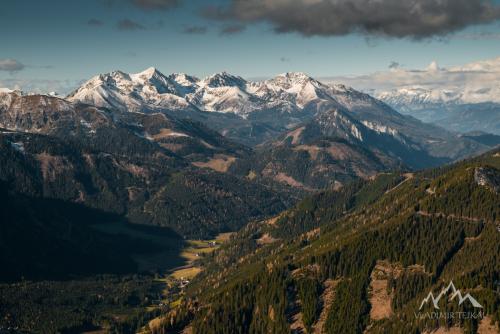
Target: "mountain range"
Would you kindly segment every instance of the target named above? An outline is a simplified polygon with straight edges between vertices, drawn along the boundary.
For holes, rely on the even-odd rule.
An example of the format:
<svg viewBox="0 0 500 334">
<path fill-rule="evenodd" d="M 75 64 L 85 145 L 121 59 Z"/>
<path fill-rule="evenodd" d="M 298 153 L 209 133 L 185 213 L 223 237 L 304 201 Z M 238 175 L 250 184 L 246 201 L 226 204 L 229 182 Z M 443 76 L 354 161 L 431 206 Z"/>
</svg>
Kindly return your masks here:
<svg viewBox="0 0 500 334">
<path fill-rule="evenodd" d="M 434 89 L 419 87 L 409 87 L 378 93 L 377 97 L 401 113 L 415 117 L 422 121 L 440 126 L 452 131 L 464 133 L 481 131 L 482 132 L 496 135 L 500 135 L 500 102 L 498 99 L 498 92 L 494 89 L 484 88 L 474 94 L 470 92 L 467 94 L 458 89 Z M 500 137 L 496 140 L 500 143 Z"/>
<path fill-rule="evenodd" d="M 428 136 L 432 131 L 439 132 L 431 127 L 427 130 L 423 124 L 411 118 L 403 117 L 379 101 L 368 95 L 342 85 L 326 85 L 302 73 L 286 73 L 269 80 L 258 82 L 252 82 L 225 72 L 215 74 L 203 79 L 183 74 L 164 75 L 153 67 L 136 74 L 128 74 L 118 71 L 96 76 L 68 95 L 67 100 L 108 108 L 143 112 L 162 111 L 180 117 L 196 117 L 208 126 L 220 131 L 223 135 L 241 142 L 263 143 L 268 138 L 260 131 L 281 132 L 285 129 L 290 129 L 302 122 L 313 118 L 318 112 L 335 109 L 343 109 L 366 126 L 388 132 L 407 132 L 411 136 L 416 138 L 423 133 L 413 133 L 417 127 Z M 252 133 L 234 132 L 230 131 L 229 126 L 233 126 L 245 124 Z M 192 111 L 206 112 L 201 114 Z M 219 114 L 226 114 L 225 118 Z"/>
<path fill-rule="evenodd" d="M 356 178 L 371 178 L 381 171 L 417 169 L 439 165 L 482 152 L 495 144 L 456 134 L 400 114 L 375 98 L 342 85 L 328 86 L 302 73 L 286 73 L 262 82 L 252 82 L 224 72 L 200 79 L 184 74 L 164 75 L 153 67 L 140 73 L 130 74 L 118 71 L 95 76 L 64 99 L 49 95 L 25 95 L 20 92 L 0 92 L 0 125 L 4 142 L 16 159 L 5 160 L 8 167 L 0 178 L 14 183 L 13 188 L 20 192 L 85 204 L 91 207 L 126 216 L 132 222 L 165 226 L 184 236 L 206 237 L 223 231 L 239 229 L 248 220 L 279 212 L 307 194 L 328 187 L 338 188 Z M 16 174 L 29 174 L 31 185 L 19 184 Z"/>
<path fill-rule="evenodd" d="M 367 128 L 379 133 L 386 133 L 401 141 L 397 136 L 406 136 L 414 144 L 429 152 L 434 158 L 455 159 L 464 157 L 481 148 L 475 142 L 460 138 L 454 134 L 418 121 L 413 118 L 401 115 L 380 101 L 368 95 L 342 85 L 326 85 L 302 73 L 286 73 L 269 80 L 258 82 L 252 82 L 224 72 L 200 79 L 184 74 L 164 75 L 154 68 L 150 68 L 140 73 L 128 74 L 118 71 L 99 75 L 91 79 L 69 95 L 66 100 L 108 108 L 146 112 L 160 111 L 178 118 L 190 118 L 199 121 L 230 139 L 251 146 L 258 145 L 273 139 L 288 130 L 292 130 L 302 123 L 313 119 L 322 112 L 334 110 L 362 124 L 351 126 L 353 135 L 359 127 Z"/>
<path fill-rule="evenodd" d="M 44 332 L 78 332 L 114 326 L 116 332 L 133 332 L 156 316 L 148 330 L 154 334 L 191 329 L 195 333 L 265 333 L 311 332 L 315 328 L 333 333 L 381 332 L 390 327 L 394 333 L 422 331 L 428 324 L 404 322 L 418 298 L 445 279 L 481 288 L 477 300 L 483 305 L 499 305 L 492 291 L 498 267 L 498 150 L 485 153 L 497 144 L 495 136 L 478 133 L 460 134 L 400 113 L 374 97 L 342 85 L 326 85 L 302 73 L 285 73 L 267 81 L 253 82 L 224 72 L 200 79 L 184 74 L 164 75 L 152 67 L 136 75 L 118 71 L 94 77 L 65 98 L 12 91 L 0 92 L 0 198 L 3 205 L 0 209 L 0 265 L 6 269 L 0 280 L 14 283 L 0 286 L 0 311 L 9 313 L 0 320 L 0 331 L 11 324 Z M 168 284 L 168 304 L 153 304 L 163 288 L 154 288 L 154 275 L 182 264 L 180 254 L 188 239 L 208 239 L 222 232 L 238 232 L 214 255 L 196 254 L 202 272 L 193 283 Z M 394 316 L 370 317 L 372 280 L 383 271 Z M 126 274 L 134 274 L 131 280 L 134 289 L 125 288 L 103 298 L 102 285 L 123 286 Z M 68 280 L 76 291 L 60 295 L 62 283 L 39 284 L 39 280 Z M 39 297 L 43 291 L 54 291 L 55 300 Z M 134 314 L 132 319 L 116 317 L 116 312 Z M 90 284 L 93 292 L 76 293 Z M 19 293 L 12 287 L 23 283 Z M 495 319 L 494 306 L 488 314 Z"/>
</svg>

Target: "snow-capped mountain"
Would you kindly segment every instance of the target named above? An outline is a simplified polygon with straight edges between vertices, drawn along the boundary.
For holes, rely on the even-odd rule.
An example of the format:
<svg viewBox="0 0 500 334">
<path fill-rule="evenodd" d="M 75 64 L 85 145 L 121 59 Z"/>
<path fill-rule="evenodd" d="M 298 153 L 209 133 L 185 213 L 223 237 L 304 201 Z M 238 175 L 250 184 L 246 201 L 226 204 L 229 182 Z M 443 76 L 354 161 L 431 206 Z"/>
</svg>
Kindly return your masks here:
<svg viewBox="0 0 500 334">
<path fill-rule="evenodd" d="M 151 113 L 162 112 L 180 118 L 190 118 L 201 122 L 231 139 L 252 146 L 271 140 L 324 112 L 335 110 L 342 113 L 347 113 L 364 127 L 379 133 L 385 133 L 404 143 L 402 138 L 430 152 L 434 157 L 454 159 L 465 156 L 480 149 L 477 143 L 463 139 L 440 128 L 424 124 L 414 118 L 401 115 L 386 104 L 371 96 L 340 84 L 327 85 L 303 73 L 285 73 L 268 80 L 255 82 L 224 72 L 215 74 L 203 79 L 183 74 L 164 75 L 153 67 L 134 75 L 118 71 L 95 76 L 67 97 L 68 101 L 79 102 L 124 111 Z M 356 136 L 354 129 L 352 135 Z"/>
<path fill-rule="evenodd" d="M 303 73 L 283 73 L 267 81 L 253 82 L 225 72 L 215 74 L 201 80 L 195 77 L 184 74 L 173 74 L 165 76 L 153 67 L 136 74 L 129 74 L 118 71 L 99 75 L 91 79 L 69 96 L 67 100 L 82 102 L 106 108 L 137 112 L 174 111 L 200 111 L 233 114 L 243 119 L 249 118 L 276 128 L 280 131 L 292 128 L 301 122 L 310 119 L 320 112 L 335 110 L 339 113 L 353 112 L 352 116 L 344 115 L 348 118 L 358 117 L 362 127 L 366 126 L 372 130 L 386 133 L 397 137 L 398 129 L 394 128 L 380 117 L 380 113 L 391 115 L 391 111 L 381 109 L 379 101 L 344 85 L 327 86 Z M 346 127 L 352 132 L 349 136 L 358 137 L 361 132 L 354 125 Z M 375 119 L 367 112 L 356 112 L 365 109 L 377 109 Z M 254 131 L 252 123 L 250 131 Z"/>
<path fill-rule="evenodd" d="M 313 79 L 302 73 L 286 73 L 269 80 L 261 82 L 252 82 L 225 72 L 215 74 L 201 80 L 195 77 L 184 74 L 178 74 L 164 75 L 154 68 L 150 68 L 142 72 L 134 74 L 129 74 L 119 71 L 99 75 L 92 78 L 68 96 L 68 100 L 91 104 L 102 107 L 124 109 L 131 111 L 145 111 L 169 109 L 173 110 L 198 109 L 202 111 L 211 111 L 225 113 L 232 113 L 245 117 L 254 112 L 279 108 L 280 110 L 291 113 L 300 111 L 313 101 L 334 102 L 333 96 L 336 90 Z"/>
<path fill-rule="evenodd" d="M 141 73 L 133 74 L 128 74 L 120 71 L 116 71 L 106 74 L 95 76 L 66 98 L 71 101 L 77 101 L 101 107 L 131 111 L 135 112 L 165 108 L 176 110 L 190 108 L 190 104 L 182 97 L 192 89 L 192 82 L 196 82 L 197 79 L 182 75 L 173 75 L 166 77 L 154 68 L 149 68 Z"/>
<path fill-rule="evenodd" d="M 334 85 L 326 85 L 303 73 L 285 73 L 265 81 L 253 82 L 225 72 L 215 74 L 203 79 L 183 74 L 164 75 L 154 68 L 150 68 L 142 72 L 134 74 L 129 74 L 119 71 L 99 75 L 92 78 L 66 98 L 71 101 L 87 103 L 101 107 L 132 111 L 194 110 L 234 114 L 246 118 L 255 113 L 269 111 L 292 114 L 299 114 L 305 111 L 312 115 L 318 111 L 342 107 L 348 110 L 364 108 L 380 108 L 380 102 L 370 96 L 340 84 Z"/>
<path fill-rule="evenodd" d="M 65 99 L 61 99 L 47 95 L 24 95 L 20 93 L 0 93 L 0 126 L 7 129 L 80 138 L 90 142 L 101 141 L 116 133 L 123 145 L 149 145 L 181 157 L 193 165 L 202 168 L 215 168 L 246 177 L 250 172 L 247 168 L 258 162 L 251 170 L 256 177 L 307 189 L 320 189 L 334 180 L 342 183 L 356 177 L 369 177 L 381 170 L 388 170 L 401 167 L 422 168 L 453 160 L 486 150 L 488 146 L 467 137 L 462 137 L 438 127 L 423 123 L 412 117 L 404 116 L 372 96 L 340 84 L 327 85 L 303 73 L 285 73 L 268 80 L 255 82 L 224 72 L 201 79 L 185 74 L 164 75 L 153 67 L 134 75 L 117 71 L 93 77 Z M 305 177 L 304 166 L 308 166 L 312 178 Z M 239 145 L 254 146 L 253 150 Z"/>
<path fill-rule="evenodd" d="M 435 104 L 456 104 L 500 103 L 500 57 L 497 58 L 469 63 L 461 66 L 441 67 L 434 61 L 425 69 L 407 69 L 398 67 L 386 72 L 380 72 L 373 75 L 372 80 L 381 84 L 374 84 L 370 87 L 364 86 L 364 89 L 375 89 L 377 97 L 393 105 L 416 107 Z M 355 81 L 349 81 L 358 86 Z"/>
<path fill-rule="evenodd" d="M 401 88 L 391 91 L 383 92 L 378 94 L 377 97 L 381 100 L 401 111 L 412 111 L 425 109 L 439 105 L 451 105 L 464 103 L 463 100 L 463 93 L 458 91 L 450 90 L 427 89 L 420 87 L 413 87 L 411 88 Z"/>
<path fill-rule="evenodd" d="M 500 135 L 500 92 L 500 88 L 491 88 L 474 91 L 467 90 L 463 91 L 456 89 L 428 89 L 420 87 L 413 88 L 401 88 L 393 91 L 383 92 L 377 95 L 378 98 L 400 112 L 417 118 L 425 122 L 432 123 L 450 130 L 465 133 L 473 131 L 480 131 Z"/>
</svg>

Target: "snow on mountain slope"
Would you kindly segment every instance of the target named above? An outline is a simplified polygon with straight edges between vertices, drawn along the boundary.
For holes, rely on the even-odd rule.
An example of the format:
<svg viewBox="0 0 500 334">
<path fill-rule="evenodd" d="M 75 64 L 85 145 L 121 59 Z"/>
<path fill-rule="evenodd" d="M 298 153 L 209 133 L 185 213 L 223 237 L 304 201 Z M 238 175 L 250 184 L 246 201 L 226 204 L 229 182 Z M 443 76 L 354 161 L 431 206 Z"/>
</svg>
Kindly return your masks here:
<svg viewBox="0 0 500 334">
<path fill-rule="evenodd" d="M 286 73 L 269 80 L 261 82 L 250 82 L 240 77 L 224 72 L 215 74 L 202 80 L 183 74 L 174 74 L 166 76 L 152 67 L 142 72 L 135 74 L 129 74 L 119 71 L 99 75 L 92 78 L 68 96 L 68 100 L 81 102 L 109 108 L 115 108 L 137 112 L 164 109 L 178 110 L 193 109 L 226 113 L 232 113 L 245 117 L 254 112 L 279 109 L 280 111 L 292 113 L 300 111 L 313 101 L 335 102 L 331 95 L 331 88 L 302 73 Z"/>
<path fill-rule="evenodd" d="M 295 104 L 300 109 L 304 108 L 309 102 L 316 100 L 326 100 L 333 101 L 333 100 L 329 93 L 330 89 L 329 87 L 310 77 L 303 73 L 297 72 L 299 73 L 287 73 L 281 74 L 270 80 L 261 83 L 261 86 L 266 86 L 275 94 L 275 98 L 280 98 L 284 100 Z M 265 95 L 261 98 L 268 98 L 270 97 Z"/>
<path fill-rule="evenodd" d="M 116 108 L 135 112 L 153 110 L 160 108 L 166 108 L 175 110 L 182 109 L 188 109 L 192 107 L 183 97 L 186 93 L 191 91 L 191 81 L 195 82 L 195 79 L 184 75 L 172 75 L 168 77 L 165 76 L 154 68 L 149 68 L 144 71 L 136 74 L 128 74 L 120 71 L 116 71 L 106 74 L 102 74 L 94 77 L 68 96 L 68 100 L 81 102 L 107 108 Z"/>
<path fill-rule="evenodd" d="M 431 88 L 416 86 L 405 87 L 378 93 L 376 97 L 392 106 L 405 111 L 425 109 L 431 107 L 464 104 L 493 103 L 500 103 L 500 87 L 495 85 L 488 87 L 484 86 L 482 87 L 476 86 L 441 88 Z"/>
<path fill-rule="evenodd" d="M 403 88 L 378 94 L 377 97 L 388 104 L 395 107 L 399 110 L 416 110 L 428 108 L 432 106 L 446 104 L 456 104 L 463 103 L 463 93 L 456 91 L 444 89 L 442 90 L 432 89 L 428 89 L 420 87 L 414 87 L 410 88 Z"/>
<path fill-rule="evenodd" d="M 106 107 L 114 107 L 122 110 L 141 111 L 183 110 L 193 108 L 203 111 L 235 114 L 245 119 L 249 117 L 256 121 L 275 125 L 276 119 L 280 128 L 289 129 L 301 122 L 307 121 L 320 114 L 335 110 L 334 122 L 327 122 L 333 133 L 339 134 L 337 127 L 343 128 L 341 137 L 351 137 L 363 141 L 362 128 L 367 128 L 376 132 L 387 134 L 404 143 L 399 125 L 409 123 L 405 118 L 371 96 L 342 85 L 328 86 L 303 73 L 284 73 L 266 81 L 252 82 L 225 72 L 215 74 L 201 80 L 191 76 L 176 74 L 165 76 L 152 67 L 140 73 L 128 74 L 118 71 L 94 77 L 68 97 L 73 101 L 79 101 Z"/>
<path fill-rule="evenodd" d="M 266 81 L 253 82 L 225 72 L 215 74 L 201 80 L 185 74 L 174 74 L 167 76 L 152 68 L 136 74 L 129 74 L 118 71 L 96 76 L 68 96 L 68 100 L 127 111 L 138 112 L 174 112 L 180 116 L 191 117 L 243 144 L 247 139 L 253 146 L 271 138 L 271 134 L 282 133 L 325 112 L 336 110 L 347 113 L 362 125 L 380 133 L 385 133 L 403 142 L 402 136 L 428 150 L 438 157 L 450 157 L 454 159 L 465 156 L 478 150 L 477 143 L 466 142 L 453 134 L 435 126 L 424 124 L 414 118 L 402 115 L 381 101 L 369 95 L 343 85 L 326 85 L 303 73 L 284 73 Z"/>
<path fill-rule="evenodd" d="M 465 133 L 472 131 L 481 131 L 499 135 L 500 133 L 500 87 L 493 86 L 490 88 L 485 88 L 474 91 L 470 90 L 448 89 L 427 89 L 422 87 L 404 88 L 388 92 L 379 93 L 378 98 L 390 105 L 392 107 L 404 114 L 410 115 L 423 121 L 441 126 L 451 131 L 455 131 Z"/>
<path fill-rule="evenodd" d="M 245 116 L 252 112 L 257 110 L 264 102 L 254 96 L 247 90 L 248 82 L 242 78 L 223 72 L 208 77 L 196 83 L 193 93 L 185 95 L 186 99 L 201 110 L 228 113 L 234 113 L 243 116 Z"/>
<path fill-rule="evenodd" d="M 364 138 L 363 133 L 363 126 L 352 119 L 347 115 L 343 113 L 338 110 L 335 110 L 329 113 L 323 113 L 316 117 L 316 121 L 322 134 L 333 137 L 337 136 L 349 140 L 358 140 L 363 142 Z"/>
</svg>

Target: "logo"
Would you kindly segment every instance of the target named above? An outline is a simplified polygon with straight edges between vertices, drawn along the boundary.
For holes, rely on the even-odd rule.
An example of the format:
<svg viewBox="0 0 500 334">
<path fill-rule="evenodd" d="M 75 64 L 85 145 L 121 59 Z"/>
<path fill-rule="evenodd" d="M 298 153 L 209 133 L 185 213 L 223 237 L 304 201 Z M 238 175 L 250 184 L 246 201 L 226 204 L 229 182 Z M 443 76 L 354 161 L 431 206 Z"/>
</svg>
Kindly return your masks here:
<svg viewBox="0 0 500 334">
<path fill-rule="evenodd" d="M 432 291 L 423 299 L 420 305 L 418 313 L 415 313 L 415 317 L 421 319 L 482 319 L 484 314 L 482 310 L 483 306 L 473 297 L 468 293 L 463 295 L 461 291 L 457 289 L 452 281 L 450 281 L 449 285 L 445 288 L 435 297 Z M 471 305 L 475 310 L 471 312 L 441 312 L 440 309 L 439 302 L 448 296 L 448 302 L 456 302 L 460 306 L 464 304 L 467 305 Z M 434 309 L 434 312 L 419 312 L 427 305 L 432 305 Z"/>
<path fill-rule="evenodd" d="M 442 297 L 448 295 L 451 289 L 452 294 L 448 301 L 452 301 L 457 298 L 458 300 L 458 306 L 462 305 L 465 301 L 469 301 L 474 308 L 484 308 L 481 304 L 468 293 L 463 297 L 460 290 L 456 289 L 452 281 L 450 281 L 449 285 L 439 293 L 439 295 L 435 298 L 431 290 L 427 297 L 423 299 L 419 309 L 420 310 L 427 304 L 431 301 L 435 309 L 439 310 L 440 309 L 438 304 Z"/>
</svg>

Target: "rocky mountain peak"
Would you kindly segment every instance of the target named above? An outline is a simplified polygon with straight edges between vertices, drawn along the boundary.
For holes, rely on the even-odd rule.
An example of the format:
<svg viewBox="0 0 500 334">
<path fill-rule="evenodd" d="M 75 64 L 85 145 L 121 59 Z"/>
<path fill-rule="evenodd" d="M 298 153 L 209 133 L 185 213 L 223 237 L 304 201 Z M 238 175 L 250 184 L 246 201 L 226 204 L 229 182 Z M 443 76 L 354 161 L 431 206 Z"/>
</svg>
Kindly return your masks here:
<svg viewBox="0 0 500 334">
<path fill-rule="evenodd" d="M 301 72 L 289 72 L 283 73 L 278 75 L 274 78 L 268 81 L 274 84 L 282 86 L 285 89 L 289 89 L 295 86 L 303 86 L 307 84 L 311 84 L 315 86 L 322 86 L 322 84 L 316 80 L 305 73 Z"/>
<path fill-rule="evenodd" d="M 223 71 L 224 72 L 217 73 L 208 77 L 203 80 L 203 84 L 209 87 L 215 88 L 222 87 L 244 87 L 246 84 L 246 80 L 241 77 L 233 75 Z"/>
<path fill-rule="evenodd" d="M 173 73 L 168 76 L 168 78 L 184 86 L 195 85 L 200 81 L 197 77 L 189 75 L 185 73 Z"/>
<path fill-rule="evenodd" d="M 150 78 L 156 75 L 163 75 L 154 67 L 149 67 L 143 71 L 136 74 L 136 76 L 147 78 Z"/>
</svg>

